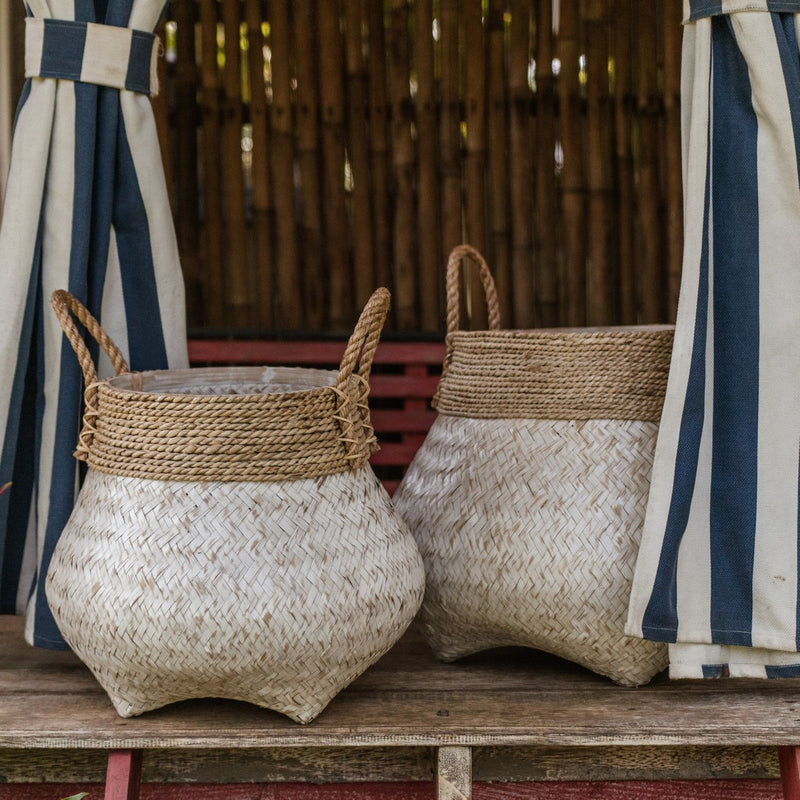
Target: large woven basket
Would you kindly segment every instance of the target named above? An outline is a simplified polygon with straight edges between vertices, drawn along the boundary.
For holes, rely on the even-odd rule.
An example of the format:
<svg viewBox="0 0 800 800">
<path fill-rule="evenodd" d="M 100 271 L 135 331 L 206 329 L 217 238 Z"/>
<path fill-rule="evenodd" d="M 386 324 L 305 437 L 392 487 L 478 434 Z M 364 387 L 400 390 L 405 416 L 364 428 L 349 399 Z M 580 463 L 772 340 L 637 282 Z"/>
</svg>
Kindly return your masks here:
<svg viewBox="0 0 800 800">
<path fill-rule="evenodd" d="M 388 650 L 412 620 L 422 599 L 424 575 L 416 544 L 366 462 L 375 445 L 367 401 L 370 367 L 389 303 L 388 291 L 379 289 L 364 308 L 338 371 L 283 368 L 231 368 L 129 373 L 123 356 L 84 307 L 64 291 L 54 294 L 53 305 L 84 370 L 86 410 L 76 457 L 88 462 L 88 473 L 72 515 L 56 547 L 47 575 L 46 596 L 66 641 L 95 674 L 121 716 L 131 716 L 181 699 L 224 696 L 275 709 L 302 723 L 312 720 L 333 696 Z M 98 382 L 93 360 L 70 315 L 72 311 L 110 357 L 118 376 Z"/>
<path fill-rule="evenodd" d="M 624 636 L 623 628 L 644 513 L 658 421 L 665 391 L 673 333 L 669 326 L 559 330 L 501 330 L 496 290 L 486 262 L 474 249 L 463 245 L 452 252 L 447 269 L 447 351 L 435 404 L 439 414 L 394 498 L 396 507 L 410 525 L 425 561 L 427 585 L 419 622 L 437 656 L 448 661 L 490 647 L 517 645 L 538 648 L 579 663 L 624 685 L 641 685 L 667 665 L 666 646 Z M 460 265 L 466 256 L 477 262 L 489 305 L 489 331 L 459 331 Z"/>
</svg>

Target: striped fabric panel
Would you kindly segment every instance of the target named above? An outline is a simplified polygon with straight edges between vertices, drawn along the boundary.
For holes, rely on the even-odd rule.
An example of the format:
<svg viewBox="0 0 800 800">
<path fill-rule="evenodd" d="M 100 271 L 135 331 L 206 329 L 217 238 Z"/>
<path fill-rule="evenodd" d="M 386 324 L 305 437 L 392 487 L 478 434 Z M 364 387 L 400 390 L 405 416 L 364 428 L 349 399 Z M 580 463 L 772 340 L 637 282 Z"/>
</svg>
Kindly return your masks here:
<svg viewBox="0 0 800 800">
<path fill-rule="evenodd" d="M 157 63 L 159 39 L 152 33 L 109 25 L 66 20 L 29 17 L 26 21 L 25 77 L 46 77 L 84 82 L 151 95 L 158 94 Z"/>
<path fill-rule="evenodd" d="M 800 12 L 800 0 L 684 0 L 684 22 L 694 21 L 704 17 L 729 14 L 745 11 L 766 11 L 778 13 L 793 13 Z"/>
<path fill-rule="evenodd" d="M 800 16 L 774 13 L 744 13 L 699 20 L 685 28 L 684 91 L 685 251 L 681 294 L 672 367 L 653 471 L 650 497 L 626 632 L 671 643 L 671 673 L 676 677 L 702 677 L 725 665 L 729 675 L 788 676 L 798 663 L 798 612 L 800 504 L 800 273 L 795 262 L 800 249 L 800 62 L 797 34 Z M 709 654 L 708 646 L 722 646 L 729 652 Z"/>
<path fill-rule="evenodd" d="M 72 508 L 80 476 L 71 452 L 77 439 L 82 391 L 79 366 L 48 304 L 51 291 L 65 287 L 88 305 L 119 344 L 135 369 L 187 367 L 183 282 L 152 110 L 144 93 L 124 92 L 87 82 L 42 79 L 28 82 L 20 104 L 13 143 L 7 200 L 0 236 L 0 415 L 0 476 L 15 483 L 0 499 L 0 612 L 26 612 L 27 641 L 54 649 L 65 646 L 49 612 L 44 592 L 44 579 L 52 550 Z M 163 9 L 164 0 L 107 0 L 106 24 L 155 28 Z M 61 0 L 73 8 L 72 21 L 96 23 L 94 0 Z M 27 0 L 31 12 L 50 14 L 43 0 Z M 101 376 L 111 373 L 106 357 L 100 360 Z"/>
</svg>

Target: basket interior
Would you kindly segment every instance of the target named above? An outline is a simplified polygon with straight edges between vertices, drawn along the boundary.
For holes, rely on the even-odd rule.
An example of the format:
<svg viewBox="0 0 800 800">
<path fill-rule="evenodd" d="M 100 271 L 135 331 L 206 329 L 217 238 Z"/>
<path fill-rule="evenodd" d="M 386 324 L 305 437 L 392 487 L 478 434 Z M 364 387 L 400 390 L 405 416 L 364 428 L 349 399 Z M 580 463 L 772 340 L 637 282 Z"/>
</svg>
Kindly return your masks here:
<svg viewBox="0 0 800 800">
<path fill-rule="evenodd" d="M 332 370 L 286 367 L 233 367 L 229 366 L 175 370 L 163 370 L 126 373 L 112 378 L 108 383 L 116 389 L 170 395 L 255 395 L 297 393 L 332 386 L 336 381 L 338 373 Z"/>
</svg>

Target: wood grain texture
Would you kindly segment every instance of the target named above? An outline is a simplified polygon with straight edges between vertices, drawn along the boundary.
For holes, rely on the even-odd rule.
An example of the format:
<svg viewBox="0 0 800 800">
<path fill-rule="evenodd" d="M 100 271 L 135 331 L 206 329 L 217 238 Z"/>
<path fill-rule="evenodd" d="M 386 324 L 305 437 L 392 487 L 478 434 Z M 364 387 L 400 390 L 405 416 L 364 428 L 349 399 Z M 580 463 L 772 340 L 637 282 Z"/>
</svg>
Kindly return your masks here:
<svg viewBox="0 0 800 800">
<path fill-rule="evenodd" d="M 122 751 L 111 751 L 108 755 L 108 764 L 105 785 L 104 800 L 139 800 L 142 766 L 142 750 L 124 750 Z"/>
<path fill-rule="evenodd" d="M 479 654 L 450 665 L 436 662 L 424 642 L 411 635 L 338 696 L 316 722 L 302 727 L 275 713 L 233 701 L 187 701 L 131 719 L 119 718 L 93 677 L 72 654 L 30 648 L 23 642 L 21 619 L 0 616 L 0 639 L 5 645 L 0 667 L 0 748 L 184 748 L 191 749 L 272 747 L 506 745 L 602 746 L 619 745 L 792 745 L 800 741 L 800 680 L 670 682 L 662 676 L 645 688 L 625 690 L 580 668 L 531 650 L 510 650 Z"/>
<path fill-rule="evenodd" d="M 476 781 L 530 781 L 716 779 L 776 779 L 780 776 L 776 747 L 510 747 L 473 747 L 473 776 Z M 176 749 L 146 751 L 142 779 L 148 783 L 267 783 L 305 781 L 317 783 L 362 781 L 385 782 L 431 780 L 434 772 L 434 749 L 426 747 L 292 748 L 263 748 L 198 750 Z M 0 784 L 53 782 L 102 783 L 106 772 L 106 751 L 91 749 L 10 749 L 0 750 Z"/>
<path fill-rule="evenodd" d="M 473 785 L 473 800 L 606 800 L 778 800 L 782 797 L 780 781 L 675 781 L 666 783 L 620 782 L 594 783 L 579 782 L 555 784 L 551 783 L 477 783 Z M 282 785 L 190 785 L 146 784 L 142 787 L 141 800 L 431 800 L 434 796 L 431 783 L 404 783 L 386 784 L 362 783 L 358 784 L 330 785 L 288 784 Z M 66 784 L 45 786 L 15 784 L 0 786 L 0 800 L 52 800 L 82 791 L 89 791 L 88 800 L 99 800 L 103 786 Z"/>
<path fill-rule="evenodd" d="M 472 796 L 472 768 L 471 749 L 467 747 L 442 747 L 437 750 L 437 768 L 435 782 L 437 800 L 469 800 Z"/>
<path fill-rule="evenodd" d="M 781 747 L 779 750 L 779 759 L 784 800 L 800 800 L 800 748 L 796 747 Z"/>
</svg>

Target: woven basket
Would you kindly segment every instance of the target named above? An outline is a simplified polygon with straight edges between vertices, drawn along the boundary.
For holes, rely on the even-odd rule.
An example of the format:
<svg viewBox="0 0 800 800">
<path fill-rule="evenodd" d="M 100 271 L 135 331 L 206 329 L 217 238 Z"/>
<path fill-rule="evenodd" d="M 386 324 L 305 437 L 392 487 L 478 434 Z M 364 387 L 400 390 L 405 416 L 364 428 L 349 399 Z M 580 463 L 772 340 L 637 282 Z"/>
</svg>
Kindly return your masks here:
<svg viewBox="0 0 800 800">
<path fill-rule="evenodd" d="M 97 677 L 121 716 L 133 716 L 178 700 L 196 697 L 223 697 L 247 701 L 282 712 L 298 722 L 310 722 L 340 690 L 388 650 L 410 623 L 423 597 L 424 573 L 416 544 L 366 462 L 376 447 L 367 404 L 369 370 L 390 300 L 387 290 L 378 290 L 365 307 L 338 371 L 282 368 L 222 368 L 130 373 L 121 354 L 84 307 L 64 291 L 55 293 L 52 303 L 84 370 L 86 409 L 76 457 L 88 463 L 88 473 L 72 515 L 56 547 L 47 575 L 46 596 L 66 641 Z M 70 315 L 72 311 L 110 357 L 118 376 L 98 382 L 92 358 Z"/>
<path fill-rule="evenodd" d="M 667 665 L 666 646 L 624 636 L 623 629 L 643 520 L 659 415 L 665 391 L 673 331 L 669 326 L 559 330 L 500 330 L 497 295 L 487 264 L 475 249 L 463 245 L 452 252 L 447 268 L 447 352 L 435 404 L 439 415 L 394 497 L 395 505 L 412 529 L 425 561 L 427 587 L 419 623 L 438 657 L 448 661 L 483 649 L 511 645 L 531 646 L 577 662 L 624 685 L 641 685 Z M 489 331 L 459 331 L 460 273 L 462 258 L 469 256 L 479 264 L 489 312 Z"/>
</svg>

